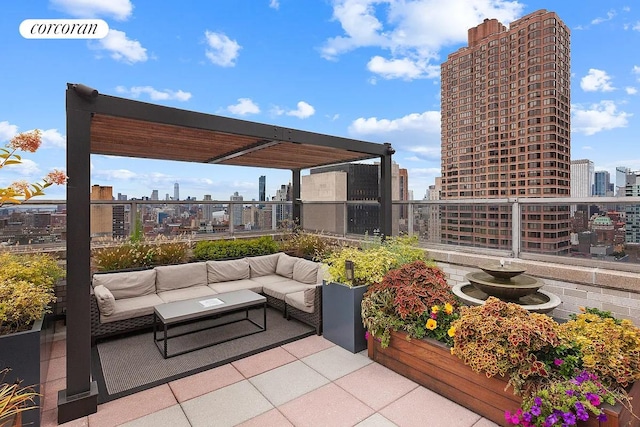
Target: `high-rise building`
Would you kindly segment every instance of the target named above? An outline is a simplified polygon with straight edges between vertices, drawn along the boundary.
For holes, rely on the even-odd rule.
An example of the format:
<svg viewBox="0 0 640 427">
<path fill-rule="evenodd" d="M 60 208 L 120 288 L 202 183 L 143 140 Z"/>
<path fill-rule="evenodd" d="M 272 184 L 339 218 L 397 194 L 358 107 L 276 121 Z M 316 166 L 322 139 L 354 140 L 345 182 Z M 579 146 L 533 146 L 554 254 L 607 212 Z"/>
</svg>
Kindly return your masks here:
<svg viewBox="0 0 640 427">
<path fill-rule="evenodd" d="M 640 204 L 633 205 L 625 205 L 625 242 L 628 243 L 640 244 Z M 626 177 L 625 194 L 626 197 L 640 196 L 640 171 L 636 172 L 628 173 Z"/>
<path fill-rule="evenodd" d="M 179 195 L 179 185 L 177 181 L 174 185 L 174 196 L 173 200 L 180 200 Z"/>
<path fill-rule="evenodd" d="M 570 31 L 554 12 L 540 10 L 512 22 L 508 29 L 495 19 L 488 19 L 468 31 L 468 45 L 451 54 L 441 66 L 441 117 L 442 199 L 500 198 L 517 197 L 570 197 Z M 511 250 L 512 221 L 521 220 L 511 217 L 511 206 L 485 204 L 442 204 L 442 239 L 444 243 L 461 244 Z M 570 222 L 568 205 L 524 205 L 522 209 L 522 250 L 554 254 L 568 253 Z"/>
<path fill-rule="evenodd" d="M 409 194 L 408 181 L 408 170 L 404 168 L 398 168 L 398 180 L 399 196 L 398 200 L 402 201 L 406 201 L 410 200 Z M 408 206 L 404 205 L 400 205 L 399 210 L 399 220 L 406 220 L 408 216 Z M 393 182 L 393 172 L 392 174 L 392 184 Z"/>
<path fill-rule="evenodd" d="M 108 204 L 92 204 L 90 208 L 90 231 L 92 239 L 99 238 L 106 238 L 111 239 L 113 236 L 113 206 Z M 91 188 L 90 200 L 113 200 L 112 191 L 112 186 L 107 186 L 93 185 Z"/>
<path fill-rule="evenodd" d="M 229 211 L 233 213 L 233 224 L 234 228 L 242 225 L 243 217 L 242 211 L 243 211 L 243 204 L 232 204 Z M 232 195 L 230 197 L 230 201 L 243 201 L 243 197 L 237 191 Z"/>
<path fill-rule="evenodd" d="M 266 176 L 263 175 L 259 177 L 259 201 L 266 201 Z M 264 205 L 260 205 L 261 209 Z"/>
<path fill-rule="evenodd" d="M 593 195 L 602 197 L 607 196 L 611 196 L 614 195 L 610 193 L 610 175 L 608 171 L 596 171 L 595 174 Z"/>
<path fill-rule="evenodd" d="M 292 206 L 289 204 L 275 205 L 276 213 L 276 224 L 279 226 L 282 222 L 286 220 L 291 219 L 292 211 Z M 292 201 L 292 187 L 291 183 L 287 184 L 288 185 L 282 184 L 281 187 L 276 192 L 274 199 L 276 201 Z"/>
<path fill-rule="evenodd" d="M 210 223 L 212 221 L 212 217 L 214 209 L 213 205 L 209 203 L 206 203 L 202 205 L 202 218 L 206 223 Z M 210 195 L 204 195 L 204 199 L 203 199 L 205 202 L 210 201 L 212 201 L 212 196 Z"/>
<path fill-rule="evenodd" d="M 151 195 L 150 200 L 159 200 L 158 195 L 158 190 L 152 190 L 152 191 Z"/>
<path fill-rule="evenodd" d="M 625 191 L 627 175 L 631 173 L 631 169 L 627 167 L 616 167 L 615 190 L 615 196 L 620 197 L 625 195 Z"/>
<path fill-rule="evenodd" d="M 571 197 L 581 198 L 586 197 L 590 197 L 592 194 L 594 182 L 594 165 L 593 161 L 586 159 L 579 160 L 575 160 L 571 161 L 570 169 L 571 173 Z"/>
</svg>

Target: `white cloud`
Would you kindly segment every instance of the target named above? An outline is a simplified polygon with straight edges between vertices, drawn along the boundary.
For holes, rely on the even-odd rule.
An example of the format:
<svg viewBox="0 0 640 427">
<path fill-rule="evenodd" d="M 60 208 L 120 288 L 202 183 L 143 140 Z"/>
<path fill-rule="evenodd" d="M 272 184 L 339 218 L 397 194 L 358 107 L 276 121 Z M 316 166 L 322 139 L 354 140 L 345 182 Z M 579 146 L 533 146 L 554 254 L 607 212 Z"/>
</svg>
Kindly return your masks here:
<svg viewBox="0 0 640 427">
<path fill-rule="evenodd" d="M 91 18 L 99 16 L 108 16 L 120 21 L 128 19 L 133 11 L 133 6 L 129 0 L 51 0 L 51 4 L 55 8 L 78 18 Z"/>
<path fill-rule="evenodd" d="M 378 120 L 376 117 L 366 118 L 358 118 L 349 126 L 349 131 L 354 134 L 367 135 L 379 133 L 384 133 L 396 131 L 411 130 L 420 130 L 426 132 L 440 132 L 440 112 L 432 111 L 427 111 L 423 113 L 413 113 L 397 119 L 382 119 Z"/>
<path fill-rule="evenodd" d="M 50 129 L 42 131 L 42 148 L 62 148 L 66 149 L 66 136 L 61 134 L 57 129 Z"/>
<path fill-rule="evenodd" d="M 591 146 L 582 146 L 581 148 L 584 150 L 593 150 L 593 147 Z"/>
<path fill-rule="evenodd" d="M 286 115 L 293 116 L 298 118 L 303 119 L 307 118 L 315 114 L 315 110 L 313 106 L 303 101 L 297 102 L 297 109 L 288 111 L 287 110 Z"/>
<path fill-rule="evenodd" d="M 114 180 L 126 180 L 139 179 L 142 181 L 146 180 L 147 176 L 141 175 L 129 170 L 125 169 L 116 169 L 114 170 L 100 170 L 92 172 L 92 178 L 103 179 L 107 181 Z"/>
<path fill-rule="evenodd" d="M 636 75 L 638 75 L 638 79 L 640 82 L 640 66 L 634 65 L 633 70 L 632 68 L 632 73 Z"/>
<path fill-rule="evenodd" d="M 640 21 L 637 21 L 634 25 L 633 23 L 632 30 L 636 31 L 640 31 Z"/>
<path fill-rule="evenodd" d="M 638 91 L 637 88 L 633 87 L 625 87 L 625 90 L 628 95 L 633 95 L 637 94 Z"/>
<path fill-rule="evenodd" d="M 572 105 L 572 132 L 581 133 L 588 136 L 602 131 L 625 127 L 628 125 L 628 120 L 633 114 L 622 111 L 618 111 L 614 101 L 604 100 L 597 104 L 590 105 L 589 107 L 585 108 L 580 105 Z"/>
<path fill-rule="evenodd" d="M 585 91 L 590 92 L 599 91 L 606 92 L 613 91 L 615 88 L 611 84 L 611 78 L 605 71 L 596 69 L 590 69 L 587 75 L 581 79 L 580 84 L 581 88 Z"/>
<path fill-rule="evenodd" d="M 0 124 L 0 142 L 4 142 L 4 141 L 8 142 L 14 136 L 18 133 L 18 127 L 15 125 L 10 124 L 8 121 L 1 121 Z"/>
<path fill-rule="evenodd" d="M 228 106 L 227 110 L 233 114 L 238 115 L 256 114 L 260 113 L 260 109 L 258 105 L 253 102 L 250 98 L 239 98 L 237 104 Z"/>
<path fill-rule="evenodd" d="M 440 159 L 441 153 L 441 147 L 432 145 L 433 146 L 423 146 L 409 147 L 409 151 L 416 154 L 416 157 L 420 159 L 426 159 L 435 160 Z"/>
<path fill-rule="evenodd" d="M 467 42 L 467 29 L 476 26 L 486 18 L 496 18 L 505 25 L 517 18 L 524 11 L 524 6 L 515 1 L 497 0 L 450 0 L 446 2 L 435 0 L 398 1 L 394 0 L 333 0 L 333 20 L 339 22 L 342 28 L 343 34 L 326 40 L 319 50 L 325 59 L 334 60 L 341 54 L 363 47 L 374 47 L 389 51 L 390 57 L 386 59 L 379 55 L 379 59 L 372 58 L 369 62 L 369 69 L 375 73 L 379 72 L 386 78 L 400 78 L 435 77 L 432 67 L 439 66 L 440 51 L 443 47 Z M 417 67 L 412 69 L 411 62 Z"/>
<path fill-rule="evenodd" d="M 608 21 L 612 19 L 616 16 L 616 14 L 615 10 L 610 10 L 612 11 L 607 12 L 607 16 L 606 18 L 600 17 L 596 18 L 591 21 L 591 24 L 595 25 Z"/>
<path fill-rule="evenodd" d="M 28 177 L 40 174 L 40 169 L 37 163 L 30 159 L 22 158 L 20 164 L 16 164 L 6 165 L 7 170 L 16 173 L 25 177 Z"/>
<path fill-rule="evenodd" d="M 440 67 L 435 65 L 429 65 L 425 60 L 414 60 L 407 58 L 389 60 L 380 56 L 374 56 L 367 65 L 368 70 L 381 76 L 386 79 L 402 78 L 408 80 L 427 77 L 432 78 L 440 76 Z"/>
<path fill-rule="evenodd" d="M 138 40 L 132 40 L 127 38 L 126 33 L 118 30 L 110 29 L 108 35 L 104 38 L 99 40 L 98 43 L 99 48 L 111 52 L 111 57 L 116 60 L 130 64 L 137 62 L 145 62 L 148 58 L 145 47 L 144 49 Z"/>
<path fill-rule="evenodd" d="M 213 63 L 225 67 L 231 67 L 235 66 L 235 61 L 239 54 L 241 47 L 236 41 L 231 39 L 223 33 L 212 32 L 207 30 L 205 33 L 208 47 L 206 51 L 206 57 Z"/>
<path fill-rule="evenodd" d="M 269 7 L 274 9 L 278 10 L 280 5 L 278 0 L 270 0 Z"/>
<path fill-rule="evenodd" d="M 150 86 L 134 86 L 129 89 L 123 86 L 116 86 L 116 92 L 136 98 L 140 97 L 140 95 L 144 94 L 148 95 L 150 99 L 155 101 L 162 100 L 170 100 L 187 101 L 192 97 L 192 93 L 179 90 L 175 91 L 170 89 L 158 90 Z"/>
</svg>

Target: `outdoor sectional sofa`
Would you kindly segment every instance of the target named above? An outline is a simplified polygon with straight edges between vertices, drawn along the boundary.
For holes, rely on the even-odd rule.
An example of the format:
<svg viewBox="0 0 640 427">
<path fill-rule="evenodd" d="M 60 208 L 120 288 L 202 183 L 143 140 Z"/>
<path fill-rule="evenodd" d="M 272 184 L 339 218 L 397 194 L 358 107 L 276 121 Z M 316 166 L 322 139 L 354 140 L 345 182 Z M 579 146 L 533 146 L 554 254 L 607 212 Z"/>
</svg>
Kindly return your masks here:
<svg viewBox="0 0 640 427">
<path fill-rule="evenodd" d="M 142 270 L 107 273 L 95 273 L 92 278 L 91 319 L 91 332 L 92 342 L 112 335 L 150 327 L 153 323 L 154 306 L 169 302 L 188 299 L 210 297 L 220 293 L 243 289 L 248 289 L 265 296 L 269 305 L 281 311 L 288 318 L 295 318 L 314 327 L 319 336 L 322 330 L 322 281 L 326 271 L 322 264 L 282 253 L 221 261 L 208 261 L 156 267 Z"/>
</svg>

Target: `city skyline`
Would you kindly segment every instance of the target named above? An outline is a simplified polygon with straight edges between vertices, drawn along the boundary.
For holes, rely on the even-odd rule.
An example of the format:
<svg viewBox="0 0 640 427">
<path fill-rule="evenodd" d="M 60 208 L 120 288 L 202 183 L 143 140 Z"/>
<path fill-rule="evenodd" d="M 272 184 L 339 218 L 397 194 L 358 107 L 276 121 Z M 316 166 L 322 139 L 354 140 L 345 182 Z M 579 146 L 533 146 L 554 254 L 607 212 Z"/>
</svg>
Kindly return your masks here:
<svg viewBox="0 0 640 427">
<path fill-rule="evenodd" d="M 64 91 L 68 82 L 83 83 L 109 95 L 321 133 L 392 144 L 396 152 L 393 159 L 409 173 L 408 187 L 419 200 L 440 173 L 440 65 L 467 41 L 467 30 L 487 19 L 495 18 L 506 25 L 541 8 L 556 12 L 571 30 L 571 159 L 592 159 L 597 170 L 607 170 L 612 178 L 618 166 L 640 171 L 640 159 L 636 154 L 640 109 L 638 98 L 640 63 L 624 49 L 640 43 L 640 10 L 625 2 L 584 1 L 579 9 L 568 3 L 501 1 L 405 1 L 339 0 L 301 4 L 284 0 L 244 1 L 221 1 L 192 8 L 146 1 L 100 1 L 58 0 L 27 2 L 9 1 L 2 4 L 6 23 L 0 27 L 6 54 L 13 65 L 5 68 L 0 86 L 5 102 L 0 105 L 0 145 L 9 140 L 16 132 L 42 128 L 44 145 L 37 153 L 25 153 L 22 167 L 5 167 L 0 178 L 0 187 L 18 179 L 37 180 L 52 168 L 66 168 Z M 223 201 L 236 191 L 247 199 L 259 198 L 258 176 L 266 176 L 266 193 L 272 195 L 292 178 L 289 171 L 134 159 L 92 155 L 91 184 L 111 185 L 115 191 L 134 197 L 148 196 L 154 188 L 170 195 L 173 183 L 180 182 L 180 194 L 201 199 L 205 193 Z M 24 40 L 17 29 L 25 18 L 85 18 L 103 18 L 112 30 L 104 40 Z M 46 199 L 65 199 L 65 188 L 47 188 Z"/>
</svg>

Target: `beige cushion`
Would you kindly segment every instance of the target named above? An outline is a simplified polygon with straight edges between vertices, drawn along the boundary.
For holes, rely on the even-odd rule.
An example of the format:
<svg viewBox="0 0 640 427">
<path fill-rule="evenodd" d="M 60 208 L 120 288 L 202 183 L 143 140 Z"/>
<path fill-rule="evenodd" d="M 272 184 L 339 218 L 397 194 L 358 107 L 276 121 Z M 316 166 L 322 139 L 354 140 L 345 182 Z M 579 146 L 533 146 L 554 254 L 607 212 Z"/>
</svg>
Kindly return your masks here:
<svg viewBox="0 0 640 427">
<path fill-rule="evenodd" d="M 293 278 L 293 269 L 295 264 L 299 258 L 290 256 L 286 254 L 281 253 L 277 263 L 276 272 L 279 275 L 291 279 Z"/>
<path fill-rule="evenodd" d="M 311 284 L 317 284 L 317 275 L 319 264 L 315 262 L 301 258 L 294 263 L 292 279 L 304 283 Z"/>
<path fill-rule="evenodd" d="M 115 309 L 113 314 L 106 316 L 101 314 L 100 319 L 101 323 L 105 323 L 153 314 L 154 308 L 157 305 L 163 304 L 165 302 L 154 293 L 153 294 L 137 297 L 121 299 L 115 301 Z"/>
<path fill-rule="evenodd" d="M 256 277 L 252 277 L 250 280 L 259 284 L 262 286 L 272 283 L 281 282 L 287 279 L 282 276 L 276 274 L 273 274 L 264 276 Z"/>
<path fill-rule="evenodd" d="M 262 293 L 262 285 L 252 279 L 243 279 L 243 280 L 215 283 L 210 284 L 207 286 L 219 293 L 229 292 L 243 289 L 247 289 L 257 293 Z"/>
<path fill-rule="evenodd" d="M 307 291 L 301 291 L 290 293 L 285 296 L 285 303 L 290 306 L 294 307 L 302 311 L 309 313 L 313 313 L 314 309 L 313 305 L 309 306 L 305 303 L 305 295 Z"/>
<path fill-rule="evenodd" d="M 146 295 L 155 294 L 156 290 L 155 280 L 156 278 L 156 271 L 153 269 L 149 270 L 135 271 L 130 272 L 108 273 L 94 274 L 93 279 L 93 284 L 94 288 L 101 285 L 106 287 L 113 295 L 116 300 L 127 298 L 137 297 Z"/>
<path fill-rule="evenodd" d="M 208 282 L 209 284 L 236 280 L 247 279 L 250 277 L 250 269 L 248 261 L 245 259 L 236 259 L 238 260 L 218 261 L 207 261 Z"/>
<path fill-rule="evenodd" d="M 260 256 L 250 257 L 246 258 L 250 266 L 250 274 L 251 278 L 273 274 L 275 274 L 276 270 L 277 263 L 281 253 L 277 253 L 275 254 L 266 255 Z"/>
<path fill-rule="evenodd" d="M 156 280 L 156 288 L 157 292 L 165 291 L 196 286 L 207 286 L 207 270 L 205 262 L 198 262 L 176 265 L 154 267 L 157 273 Z"/>
<path fill-rule="evenodd" d="M 107 316 L 112 314 L 115 310 L 115 299 L 112 293 L 103 285 L 99 285 L 93 289 L 94 293 L 100 313 Z"/>
<path fill-rule="evenodd" d="M 169 290 L 168 291 L 158 292 L 158 296 L 166 303 L 170 302 L 211 296 L 217 294 L 217 292 L 209 287 L 205 285 L 206 286 L 194 286 L 186 288 Z"/>
<path fill-rule="evenodd" d="M 320 289 L 314 285 L 315 286 L 311 286 L 304 290 L 304 304 L 309 307 L 313 307 L 314 305 L 316 292 L 320 292 Z"/>
<path fill-rule="evenodd" d="M 283 279 L 283 282 L 274 283 L 263 286 L 263 293 L 281 300 L 285 301 L 285 295 L 294 292 L 302 291 L 307 288 L 308 285 L 292 280 Z"/>
</svg>

